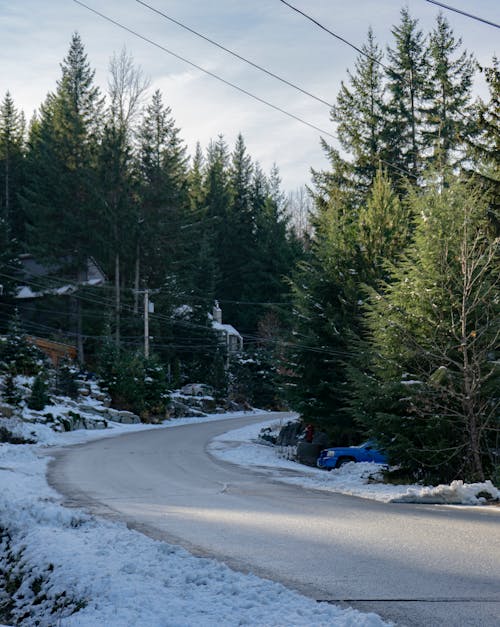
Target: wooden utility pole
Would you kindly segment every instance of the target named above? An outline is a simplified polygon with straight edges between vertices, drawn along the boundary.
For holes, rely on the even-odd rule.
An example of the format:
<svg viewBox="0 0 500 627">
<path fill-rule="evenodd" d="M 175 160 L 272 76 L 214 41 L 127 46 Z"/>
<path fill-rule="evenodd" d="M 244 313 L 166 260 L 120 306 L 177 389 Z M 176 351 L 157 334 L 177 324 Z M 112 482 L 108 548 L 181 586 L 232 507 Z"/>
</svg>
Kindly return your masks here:
<svg viewBox="0 0 500 627">
<path fill-rule="evenodd" d="M 145 289 L 144 294 L 144 355 L 147 360 L 149 357 L 149 294 L 148 289 Z"/>
</svg>

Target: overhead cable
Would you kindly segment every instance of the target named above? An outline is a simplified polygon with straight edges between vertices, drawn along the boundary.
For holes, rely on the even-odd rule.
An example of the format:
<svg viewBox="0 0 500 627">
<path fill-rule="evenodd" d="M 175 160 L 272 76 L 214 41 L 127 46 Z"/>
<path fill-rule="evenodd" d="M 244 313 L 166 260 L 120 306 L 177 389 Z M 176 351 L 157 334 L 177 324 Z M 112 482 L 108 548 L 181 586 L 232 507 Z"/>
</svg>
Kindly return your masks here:
<svg viewBox="0 0 500 627">
<path fill-rule="evenodd" d="M 325 100 L 315 95 L 265 68 L 220 44 L 207 36 L 199 32 L 147 3 L 142 0 L 136 0 L 137 3 L 147 8 L 151 11 L 159 15 L 182 28 L 199 37 L 229 54 L 272 77 L 321 103 L 331 108 L 333 105 Z"/>
<path fill-rule="evenodd" d="M 403 75 L 399 74 L 375 57 L 371 56 L 362 49 L 343 37 L 335 33 L 326 27 L 314 18 L 291 4 L 285 0 L 278 0 L 313 23 L 323 30 L 339 40 L 349 46 L 374 63 L 377 64 L 391 74 L 404 82 L 408 85 L 410 85 L 410 81 Z M 380 159 L 381 162 L 395 170 L 399 170 L 412 178 L 419 178 L 407 170 L 397 166 L 387 161 Z M 457 113 L 465 120 L 470 122 L 472 120 L 470 116 L 458 109 Z M 425 0 L 429 2 L 448 8 L 447 6 L 433 0 Z M 499 26 L 490 22 L 491 26 Z M 468 14 L 464 14 L 470 17 L 476 17 Z"/>
<path fill-rule="evenodd" d="M 166 53 L 176 58 L 223 83 L 261 103 L 315 130 L 321 134 L 326 135 L 336 140 L 336 136 L 331 133 L 320 128 L 298 116 L 285 110 L 278 106 L 271 103 L 241 87 L 225 79 L 165 47 L 149 38 L 126 26 L 114 19 L 96 10 L 79 0 L 72 0 L 77 4 L 127 32 L 152 45 Z"/>
<path fill-rule="evenodd" d="M 285 0 L 280 0 L 282 3 L 301 15 L 329 34 L 350 47 L 365 57 L 389 71 L 389 68 L 377 58 L 370 55 L 365 51 L 354 44 L 345 38 L 332 31 L 318 21 L 314 18 Z"/>
<path fill-rule="evenodd" d="M 462 15 L 478 21 L 491 26 L 498 28 L 500 28 L 499 24 L 493 22 L 472 14 L 435 0 L 425 0 L 428 2 L 448 10 Z"/>
</svg>

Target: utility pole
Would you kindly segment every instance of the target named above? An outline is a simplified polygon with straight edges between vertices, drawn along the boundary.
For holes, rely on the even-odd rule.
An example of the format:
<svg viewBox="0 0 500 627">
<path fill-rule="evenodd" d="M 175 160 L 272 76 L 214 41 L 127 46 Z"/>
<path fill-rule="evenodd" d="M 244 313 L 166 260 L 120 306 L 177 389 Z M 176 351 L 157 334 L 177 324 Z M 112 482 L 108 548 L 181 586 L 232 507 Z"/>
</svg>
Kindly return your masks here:
<svg viewBox="0 0 500 627">
<path fill-rule="evenodd" d="M 144 291 L 144 355 L 147 360 L 149 357 L 149 292 L 147 288 Z"/>
</svg>

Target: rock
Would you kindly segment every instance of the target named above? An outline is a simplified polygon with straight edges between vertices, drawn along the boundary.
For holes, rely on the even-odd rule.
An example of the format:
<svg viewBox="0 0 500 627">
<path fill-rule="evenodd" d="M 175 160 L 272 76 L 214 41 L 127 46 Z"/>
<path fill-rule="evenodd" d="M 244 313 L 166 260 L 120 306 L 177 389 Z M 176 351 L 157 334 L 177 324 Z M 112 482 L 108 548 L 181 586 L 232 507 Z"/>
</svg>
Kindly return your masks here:
<svg viewBox="0 0 500 627">
<path fill-rule="evenodd" d="M 239 411 L 249 411 L 253 408 L 245 401 L 235 400 L 227 400 L 224 406 L 226 411 L 232 412 Z"/>
<path fill-rule="evenodd" d="M 316 466 L 316 462 L 321 450 L 324 448 L 323 446 L 306 442 L 299 442 L 297 446 L 297 458 L 300 463 L 311 466 Z"/>
<path fill-rule="evenodd" d="M 108 395 L 102 392 L 94 392 L 91 394 L 92 398 L 93 398 L 99 402 L 105 403 L 110 401 L 110 399 Z"/>
<path fill-rule="evenodd" d="M 282 446 L 293 446 L 297 445 L 298 439 L 303 430 L 302 424 L 298 421 L 290 421 L 282 427 L 277 437 L 276 444 Z"/>
<path fill-rule="evenodd" d="M 83 417 L 77 412 L 70 411 L 54 417 L 54 424 L 52 428 L 56 431 L 72 431 L 82 429 L 90 430 L 105 429 L 108 427 L 106 420 L 100 419 L 91 419 Z"/>
<path fill-rule="evenodd" d="M 202 400 L 201 398 L 200 408 L 202 411 L 209 414 L 218 412 L 217 411 L 217 404 L 214 398 L 204 398 Z"/>
<path fill-rule="evenodd" d="M 112 410 L 108 408 L 107 411 L 110 420 L 123 424 L 137 424 L 141 422 L 140 418 L 135 414 L 131 412 L 123 410 Z"/>
<path fill-rule="evenodd" d="M 169 415 L 171 418 L 188 417 L 197 417 L 206 415 L 202 411 L 189 405 L 188 404 L 177 399 L 170 399 L 168 410 Z"/>
<path fill-rule="evenodd" d="M 124 424 L 137 424 L 141 422 L 140 417 L 131 412 L 122 410 L 116 410 L 105 406 L 80 404 L 80 410 L 83 412 L 92 414 L 103 419 Z"/>
<path fill-rule="evenodd" d="M 0 415 L 7 418 L 11 418 L 14 414 L 15 410 L 12 406 L 5 404 L 0 404 Z"/>
</svg>

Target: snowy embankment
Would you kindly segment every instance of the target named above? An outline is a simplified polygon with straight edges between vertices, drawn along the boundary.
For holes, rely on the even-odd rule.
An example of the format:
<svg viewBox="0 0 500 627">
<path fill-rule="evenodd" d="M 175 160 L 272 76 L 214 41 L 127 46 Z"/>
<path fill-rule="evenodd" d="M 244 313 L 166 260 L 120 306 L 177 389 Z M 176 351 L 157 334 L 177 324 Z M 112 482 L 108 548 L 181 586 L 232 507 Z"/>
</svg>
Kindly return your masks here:
<svg viewBox="0 0 500 627">
<path fill-rule="evenodd" d="M 348 463 L 329 472 L 290 461 L 281 456 L 279 447 L 268 446 L 257 438 L 260 430 L 276 421 L 263 423 L 228 432 L 214 439 L 208 450 L 215 456 L 226 461 L 248 467 L 252 466 L 267 470 L 281 481 L 306 487 L 382 501 L 382 502 L 468 505 L 483 505 L 486 501 L 483 495 L 488 494 L 492 499 L 500 500 L 500 491 L 489 480 L 483 483 L 465 484 L 461 481 L 454 481 L 449 485 L 428 486 L 414 485 L 391 485 L 382 483 L 380 465 L 373 463 Z"/>
<path fill-rule="evenodd" d="M 244 625 L 260 626 L 287 625 L 373 627 L 386 624 L 377 616 L 316 602 L 269 581 L 235 572 L 215 560 L 194 557 L 185 550 L 167 543 L 153 540 L 119 523 L 101 520 L 82 511 L 63 507 L 60 496 L 46 484 L 46 471 L 50 453 L 47 445 L 66 445 L 133 431 L 232 417 L 226 415 L 197 419 L 176 420 L 165 426 L 110 424 L 107 430 L 55 433 L 46 425 L 24 423 L 13 418 L 1 420 L 1 424 L 20 435 L 36 439 L 38 444 L 0 444 L 0 572 L 6 580 L 0 583 L 0 622 L 10 616 L 9 623 L 26 627 L 34 625 L 133 627 L 140 625 L 164 627 L 200 625 L 206 627 Z"/>
</svg>

